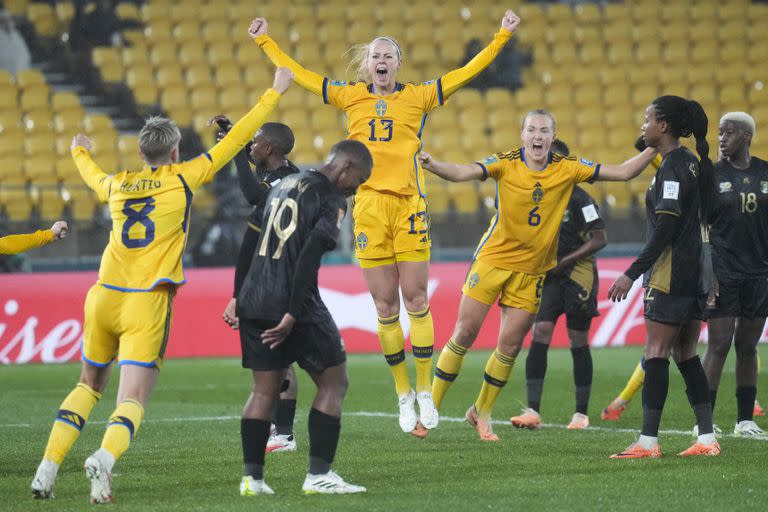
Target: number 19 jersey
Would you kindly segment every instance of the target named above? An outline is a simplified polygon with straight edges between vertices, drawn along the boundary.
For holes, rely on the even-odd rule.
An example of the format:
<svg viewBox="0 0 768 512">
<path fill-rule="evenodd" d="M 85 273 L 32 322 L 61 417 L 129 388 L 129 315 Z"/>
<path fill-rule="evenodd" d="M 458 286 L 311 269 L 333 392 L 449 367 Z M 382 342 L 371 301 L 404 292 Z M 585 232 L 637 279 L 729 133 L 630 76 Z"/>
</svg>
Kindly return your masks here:
<svg viewBox="0 0 768 512">
<path fill-rule="evenodd" d="M 501 269 L 533 274 L 543 273 L 554 267 L 557 261 L 558 234 L 564 214 L 575 184 L 596 179 L 601 165 L 571 156 L 567 157 L 550 153 L 548 165 L 541 171 L 532 170 L 526 165 L 524 147 L 504 153 L 497 153 L 478 163 L 490 177 L 496 181 L 496 213 L 475 252 L 474 259 L 483 261 Z"/>
</svg>

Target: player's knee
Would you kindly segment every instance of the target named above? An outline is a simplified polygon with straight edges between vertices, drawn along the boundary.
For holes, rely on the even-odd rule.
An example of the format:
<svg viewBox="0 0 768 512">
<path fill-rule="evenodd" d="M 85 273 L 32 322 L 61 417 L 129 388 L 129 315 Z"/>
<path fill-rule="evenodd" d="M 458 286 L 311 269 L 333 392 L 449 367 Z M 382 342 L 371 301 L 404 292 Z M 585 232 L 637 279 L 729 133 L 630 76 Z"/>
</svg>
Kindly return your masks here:
<svg viewBox="0 0 768 512">
<path fill-rule="evenodd" d="M 410 297 L 404 296 L 404 301 L 407 311 L 414 313 L 424 311 L 428 306 L 428 302 L 426 294 L 419 294 L 418 296 Z"/>
<path fill-rule="evenodd" d="M 729 339 L 722 340 L 711 337 L 708 341 L 707 349 L 707 353 L 711 356 L 715 356 L 721 358 L 726 358 L 730 349 L 731 343 Z M 737 348 L 737 354 L 738 352 L 738 346 Z"/>
<path fill-rule="evenodd" d="M 455 342 L 459 345 L 466 348 L 470 348 L 477 336 L 479 331 L 479 326 L 469 324 L 460 320 L 456 326 L 452 337 Z"/>
<path fill-rule="evenodd" d="M 735 350 L 737 358 L 743 360 L 748 360 L 756 358 L 757 354 L 756 344 L 750 343 L 735 343 Z"/>
</svg>

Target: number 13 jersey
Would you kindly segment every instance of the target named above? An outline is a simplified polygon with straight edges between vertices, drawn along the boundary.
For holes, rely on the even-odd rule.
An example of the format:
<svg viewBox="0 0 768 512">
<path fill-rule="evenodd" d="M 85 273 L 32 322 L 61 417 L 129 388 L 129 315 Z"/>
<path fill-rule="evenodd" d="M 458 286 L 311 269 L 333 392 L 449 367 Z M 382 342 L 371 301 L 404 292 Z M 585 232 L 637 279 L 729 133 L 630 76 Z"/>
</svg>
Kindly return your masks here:
<svg viewBox="0 0 768 512">
<path fill-rule="evenodd" d="M 542 171 L 532 170 L 526 165 L 524 147 L 503 153 L 497 153 L 478 163 L 487 175 L 496 181 L 496 213 L 481 240 L 474 254 L 474 259 L 481 260 L 501 269 L 533 274 L 543 273 L 554 267 L 557 261 L 558 234 L 563 216 L 575 184 L 594 180 L 599 172 L 600 164 L 571 156 L 567 157 L 550 153 L 548 164 Z"/>
</svg>

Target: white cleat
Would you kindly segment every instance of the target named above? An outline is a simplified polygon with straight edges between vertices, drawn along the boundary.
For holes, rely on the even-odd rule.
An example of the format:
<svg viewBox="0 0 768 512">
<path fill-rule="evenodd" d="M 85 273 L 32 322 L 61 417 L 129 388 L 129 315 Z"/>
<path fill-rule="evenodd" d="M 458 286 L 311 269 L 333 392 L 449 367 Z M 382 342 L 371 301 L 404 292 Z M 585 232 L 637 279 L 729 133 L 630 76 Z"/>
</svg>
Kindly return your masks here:
<svg viewBox="0 0 768 512">
<path fill-rule="evenodd" d="M 574 413 L 570 422 L 567 427 L 568 430 L 579 430 L 588 428 L 590 424 L 588 416 L 584 414 L 576 412 L 578 413 Z"/>
<path fill-rule="evenodd" d="M 398 395 L 399 413 L 399 424 L 403 432 L 410 433 L 415 429 L 418 419 L 415 409 L 415 403 L 416 395 L 412 388 L 407 394 Z"/>
<path fill-rule="evenodd" d="M 38 467 L 34 478 L 31 485 L 32 496 L 36 499 L 54 499 L 53 489 L 59 466 L 51 460 L 43 459 Z"/>
<path fill-rule="evenodd" d="M 250 476 L 243 476 L 240 485 L 240 496 L 253 496 L 262 494 L 265 495 L 275 495 L 274 491 L 267 485 L 263 479 L 257 480 Z"/>
<path fill-rule="evenodd" d="M 330 470 L 327 474 L 315 475 L 307 474 L 305 481 L 302 487 L 304 494 L 349 494 L 364 493 L 368 490 L 362 486 L 354 485 L 344 481 L 339 475 Z"/>
<path fill-rule="evenodd" d="M 758 427 L 754 421 L 747 420 L 738 422 L 735 426 L 733 434 L 734 436 L 739 437 L 764 440 L 768 438 L 763 430 Z"/>
<path fill-rule="evenodd" d="M 84 468 L 87 476 L 91 481 L 90 504 L 100 504 L 111 503 L 113 500 L 111 489 L 111 471 L 115 461 L 113 455 L 103 448 L 102 447 L 85 460 Z"/>
<path fill-rule="evenodd" d="M 293 434 L 287 435 L 283 435 L 273 432 L 268 440 L 265 452 L 267 453 L 274 452 L 292 452 L 297 450 L 297 444 Z"/>
<path fill-rule="evenodd" d="M 424 427 L 430 430 L 436 428 L 439 422 L 439 415 L 433 401 L 431 392 L 427 391 L 416 393 L 416 399 L 419 406 L 420 415 L 419 419 Z"/>
</svg>

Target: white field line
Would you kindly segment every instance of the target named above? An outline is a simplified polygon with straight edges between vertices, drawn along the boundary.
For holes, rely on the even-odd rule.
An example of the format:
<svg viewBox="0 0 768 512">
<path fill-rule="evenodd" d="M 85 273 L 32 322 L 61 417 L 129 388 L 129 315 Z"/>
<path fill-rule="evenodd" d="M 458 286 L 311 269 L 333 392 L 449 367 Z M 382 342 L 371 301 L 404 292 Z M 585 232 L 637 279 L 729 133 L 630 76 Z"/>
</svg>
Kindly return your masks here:
<svg viewBox="0 0 768 512">
<path fill-rule="evenodd" d="M 223 416 L 217 416 L 161 418 L 149 418 L 143 421 L 150 423 L 208 422 L 230 421 L 239 420 L 240 416 L 227 415 Z M 397 418 L 398 414 L 392 413 L 369 411 L 352 411 L 343 413 L 343 417 L 384 418 Z M 635 428 L 608 427 L 590 425 L 585 432 L 639 433 L 639 429 Z M 660 430 L 658 434 L 693 436 L 692 430 Z M 461 423 L 465 422 L 465 418 L 440 416 L 440 422 Z M 18 424 L 0 424 L 0 428 L 31 428 L 32 424 L 20 423 Z M 544 429 L 567 429 L 567 424 L 542 423 Z M 510 426 L 508 421 L 494 420 L 492 424 Z M 717 437 L 738 438 L 732 434 L 724 432 Z M 106 421 L 93 421 L 88 424 L 106 424 Z M 764 439 L 754 439 L 760 441 L 768 441 L 768 437 Z"/>
</svg>

